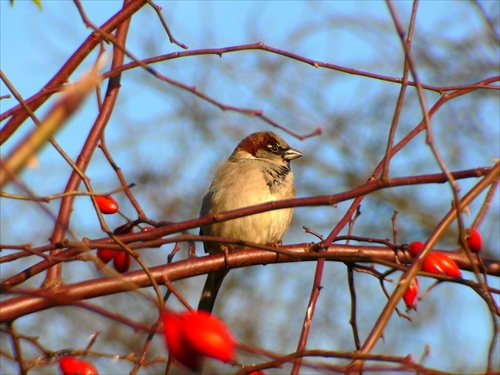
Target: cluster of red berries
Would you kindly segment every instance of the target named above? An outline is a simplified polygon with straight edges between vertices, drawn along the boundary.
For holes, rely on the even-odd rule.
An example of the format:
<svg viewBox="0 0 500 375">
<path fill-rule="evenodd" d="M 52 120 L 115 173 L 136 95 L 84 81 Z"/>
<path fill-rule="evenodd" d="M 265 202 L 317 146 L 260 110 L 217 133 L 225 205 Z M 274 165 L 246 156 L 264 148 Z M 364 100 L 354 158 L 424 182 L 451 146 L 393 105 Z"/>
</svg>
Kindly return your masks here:
<svg viewBox="0 0 500 375">
<path fill-rule="evenodd" d="M 114 266 L 117 271 L 121 273 L 128 271 L 130 267 L 131 263 L 131 255 L 123 251 L 119 251 L 110 249 L 97 249 L 97 255 L 102 262 L 106 264 L 112 260 L 113 260 Z M 117 213 L 119 209 L 119 205 L 112 196 L 96 196 L 95 198 L 97 205 L 102 213 L 108 215 Z"/>
<path fill-rule="evenodd" d="M 113 260 L 113 264 L 117 272 L 122 273 L 126 272 L 130 269 L 131 263 L 131 255 L 124 251 L 104 248 L 97 250 L 97 255 L 102 262 L 106 264 Z M 96 202 L 101 212 L 108 215 L 117 213 L 119 209 L 118 203 L 110 196 L 95 196 Z M 132 233 L 133 228 L 126 225 L 117 228 L 114 232 L 116 234 Z M 146 227 L 141 230 L 146 232 L 152 228 Z"/>
<path fill-rule="evenodd" d="M 461 272 L 456 263 L 447 255 L 441 252 L 432 251 L 428 255 L 423 264 L 421 270 L 425 272 L 441 275 L 446 275 L 451 277 L 460 278 L 461 276 Z M 482 247 L 482 239 L 480 234 L 475 228 L 468 228 L 466 231 L 465 239 L 470 250 L 475 253 L 480 252 Z M 415 308 L 414 304 L 419 290 L 418 278 L 414 278 L 402 297 L 408 309 Z M 424 246 L 424 242 L 416 241 L 408 244 L 408 251 L 414 258 L 419 253 Z"/>
<path fill-rule="evenodd" d="M 166 345 L 172 359 L 177 362 L 196 372 L 200 370 L 204 359 L 211 358 L 227 363 L 235 363 L 235 350 L 237 343 L 227 326 L 218 318 L 204 311 L 187 311 L 180 313 L 176 313 L 170 310 L 166 310 L 163 314 L 163 327 Z M 98 375 L 96 368 L 90 363 L 71 356 L 63 356 L 58 363 L 63 375 Z M 250 375 L 265 375 L 264 371 L 253 371 Z"/>
</svg>

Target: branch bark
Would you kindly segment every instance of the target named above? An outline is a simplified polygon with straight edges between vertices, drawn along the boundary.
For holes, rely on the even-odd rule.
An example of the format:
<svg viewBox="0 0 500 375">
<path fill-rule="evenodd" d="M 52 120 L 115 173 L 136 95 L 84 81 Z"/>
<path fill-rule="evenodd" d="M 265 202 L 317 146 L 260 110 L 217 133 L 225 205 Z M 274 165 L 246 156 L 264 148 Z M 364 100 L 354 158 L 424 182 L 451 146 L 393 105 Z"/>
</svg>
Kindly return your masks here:
<svg viewBox="0 0 500 375">
<path fill-rule="evenodd" d="M 150 268 L 151 273 L 156 282 L 160 285 L 168 281 L 174 281 L 200 275 L 222 269 L 227 266 L 233 269 L 243 267 L 304 261 L 316 261 L 321 258 L 330 261 L 350 263 L 358 262 L 377 263 L 405 270 L 406 266 L 396 263 L 395 252 L 387 247 L 373 246 L 331 245 L 329 251 L 320 253 L 312 251 L 309 244 L 300 244 L 291 246 L 283 246 L 286 250 L 293 251 L 294 257 L 280 255 L 269 251 L 250 249 L 235 250 L 229 253 L 226 263 L 225 253 L 189 259 Z M 69 285 L 63 285 L 51 291 L 30 290 L 15 287 L 8 292 L 14 294 L 25 294 L 3 301 L 0 305 L 0 323 L 10 322 L 20 317 L 56 306 L 69 305 L 77 301 L 113 294 L 130 291 L 133 284 L 137 289 L 151 286 L 151 280 L 142 269 L 124 274 L 121 278 L 111 277 L 95 279 Z M 472 270 L 472 266 L 462 252 L 445 252 L 464 270 Z M 500 262 L 488 259 L 483 259 L 487 274 L 500 276 Z M 400 263 L 412 261 L 408 253 L 399 252 L 397 258 Z M 453 280 L 449 277 L 425 274 L 443 280 Z M 470 282 L 463 280 L 454 280 L 461 283 L 470 284 Z"/>
</svg>

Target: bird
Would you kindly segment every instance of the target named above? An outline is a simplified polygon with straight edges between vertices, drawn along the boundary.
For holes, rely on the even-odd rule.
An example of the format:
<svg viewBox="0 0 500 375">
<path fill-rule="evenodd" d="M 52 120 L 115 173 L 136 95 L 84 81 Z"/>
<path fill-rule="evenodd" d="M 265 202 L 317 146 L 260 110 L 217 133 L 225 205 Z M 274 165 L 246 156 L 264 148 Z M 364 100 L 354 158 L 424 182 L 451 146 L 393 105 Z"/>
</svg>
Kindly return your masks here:
<svg viewBox="0 0 500 375">
<path fill-rule="evenodd" d="M 302 157 L 302 153 L 288 145 L 288 143 L 272 131 L 263 131 L 250 134 L 238 144 L 228 159 L 221 164 L 216 170 L 210 185 L 203 197 L 199 216 L 218 213 L 278 200 L 291 199 L 295 197 L 294 177 L 289 161 Z M 231 238 L 263 244 L 278 246 L 289 227 L 293 213 L 293 207 L 265 212 L 231 220 L 201 226 L 200 235 Z M 230 270 L 222 269 L 208 274 L 199 302 L 198 309 L 212 313 L 216 297 L 223 280 Z M 213 254 L 234 250 L 240 246 L 209 242 L 204 242 L 204 249 L 206 253 Z"/>
</svg>

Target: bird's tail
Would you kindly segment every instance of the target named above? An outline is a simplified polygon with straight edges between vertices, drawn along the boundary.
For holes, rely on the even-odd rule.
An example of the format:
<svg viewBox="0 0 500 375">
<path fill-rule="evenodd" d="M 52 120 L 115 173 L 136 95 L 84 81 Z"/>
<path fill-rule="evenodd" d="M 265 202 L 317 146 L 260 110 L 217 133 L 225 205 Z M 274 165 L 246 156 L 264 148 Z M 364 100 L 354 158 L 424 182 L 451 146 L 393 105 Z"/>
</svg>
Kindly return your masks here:
<svg viewBox="0 0 500 375">
<path fill-rule="evenodd" d="M 206 312 L 212 313 L 216 298 L 217 294 L 225 276 L 226 276 L 229 271 L 228 269 L 218 271 L 209 273 L 202 292 L 198 306 L 198 310 L 208 311 Z"/>
</svg>

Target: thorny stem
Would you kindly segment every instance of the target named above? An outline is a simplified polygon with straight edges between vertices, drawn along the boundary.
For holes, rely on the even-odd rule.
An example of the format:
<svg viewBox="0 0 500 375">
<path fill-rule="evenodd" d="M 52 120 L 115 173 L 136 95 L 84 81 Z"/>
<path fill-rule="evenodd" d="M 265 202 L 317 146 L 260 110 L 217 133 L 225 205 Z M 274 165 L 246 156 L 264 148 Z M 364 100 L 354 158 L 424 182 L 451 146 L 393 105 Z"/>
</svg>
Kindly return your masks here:
<svg viewBox="0 0 500 375">
<path fill-rule="evenodd" d="M 19 338 L 16 331 L 14 327 L 14 323 L 10 322 L 8 325 L 9 336 L 11 337 L 14 356 L 14 357 L 17 361 L 19 365 L 19 370 L 20 374 L 24 375 L 28 373 L 25 367 L 24 362 L 22 350 Z"/>
<path fill-rule="evenodd" d="M 184 49 L 188 49 L 188 46 L 183 43 L 180 42 L 176 39 L 175 39 L 168 26 L 161 12 L 161 7 L 160 7 L 150 0 L 146 0 L 150 6 L 154 9 L 168 36 L 171 43 L 175 44 Z"/>
</svg>

